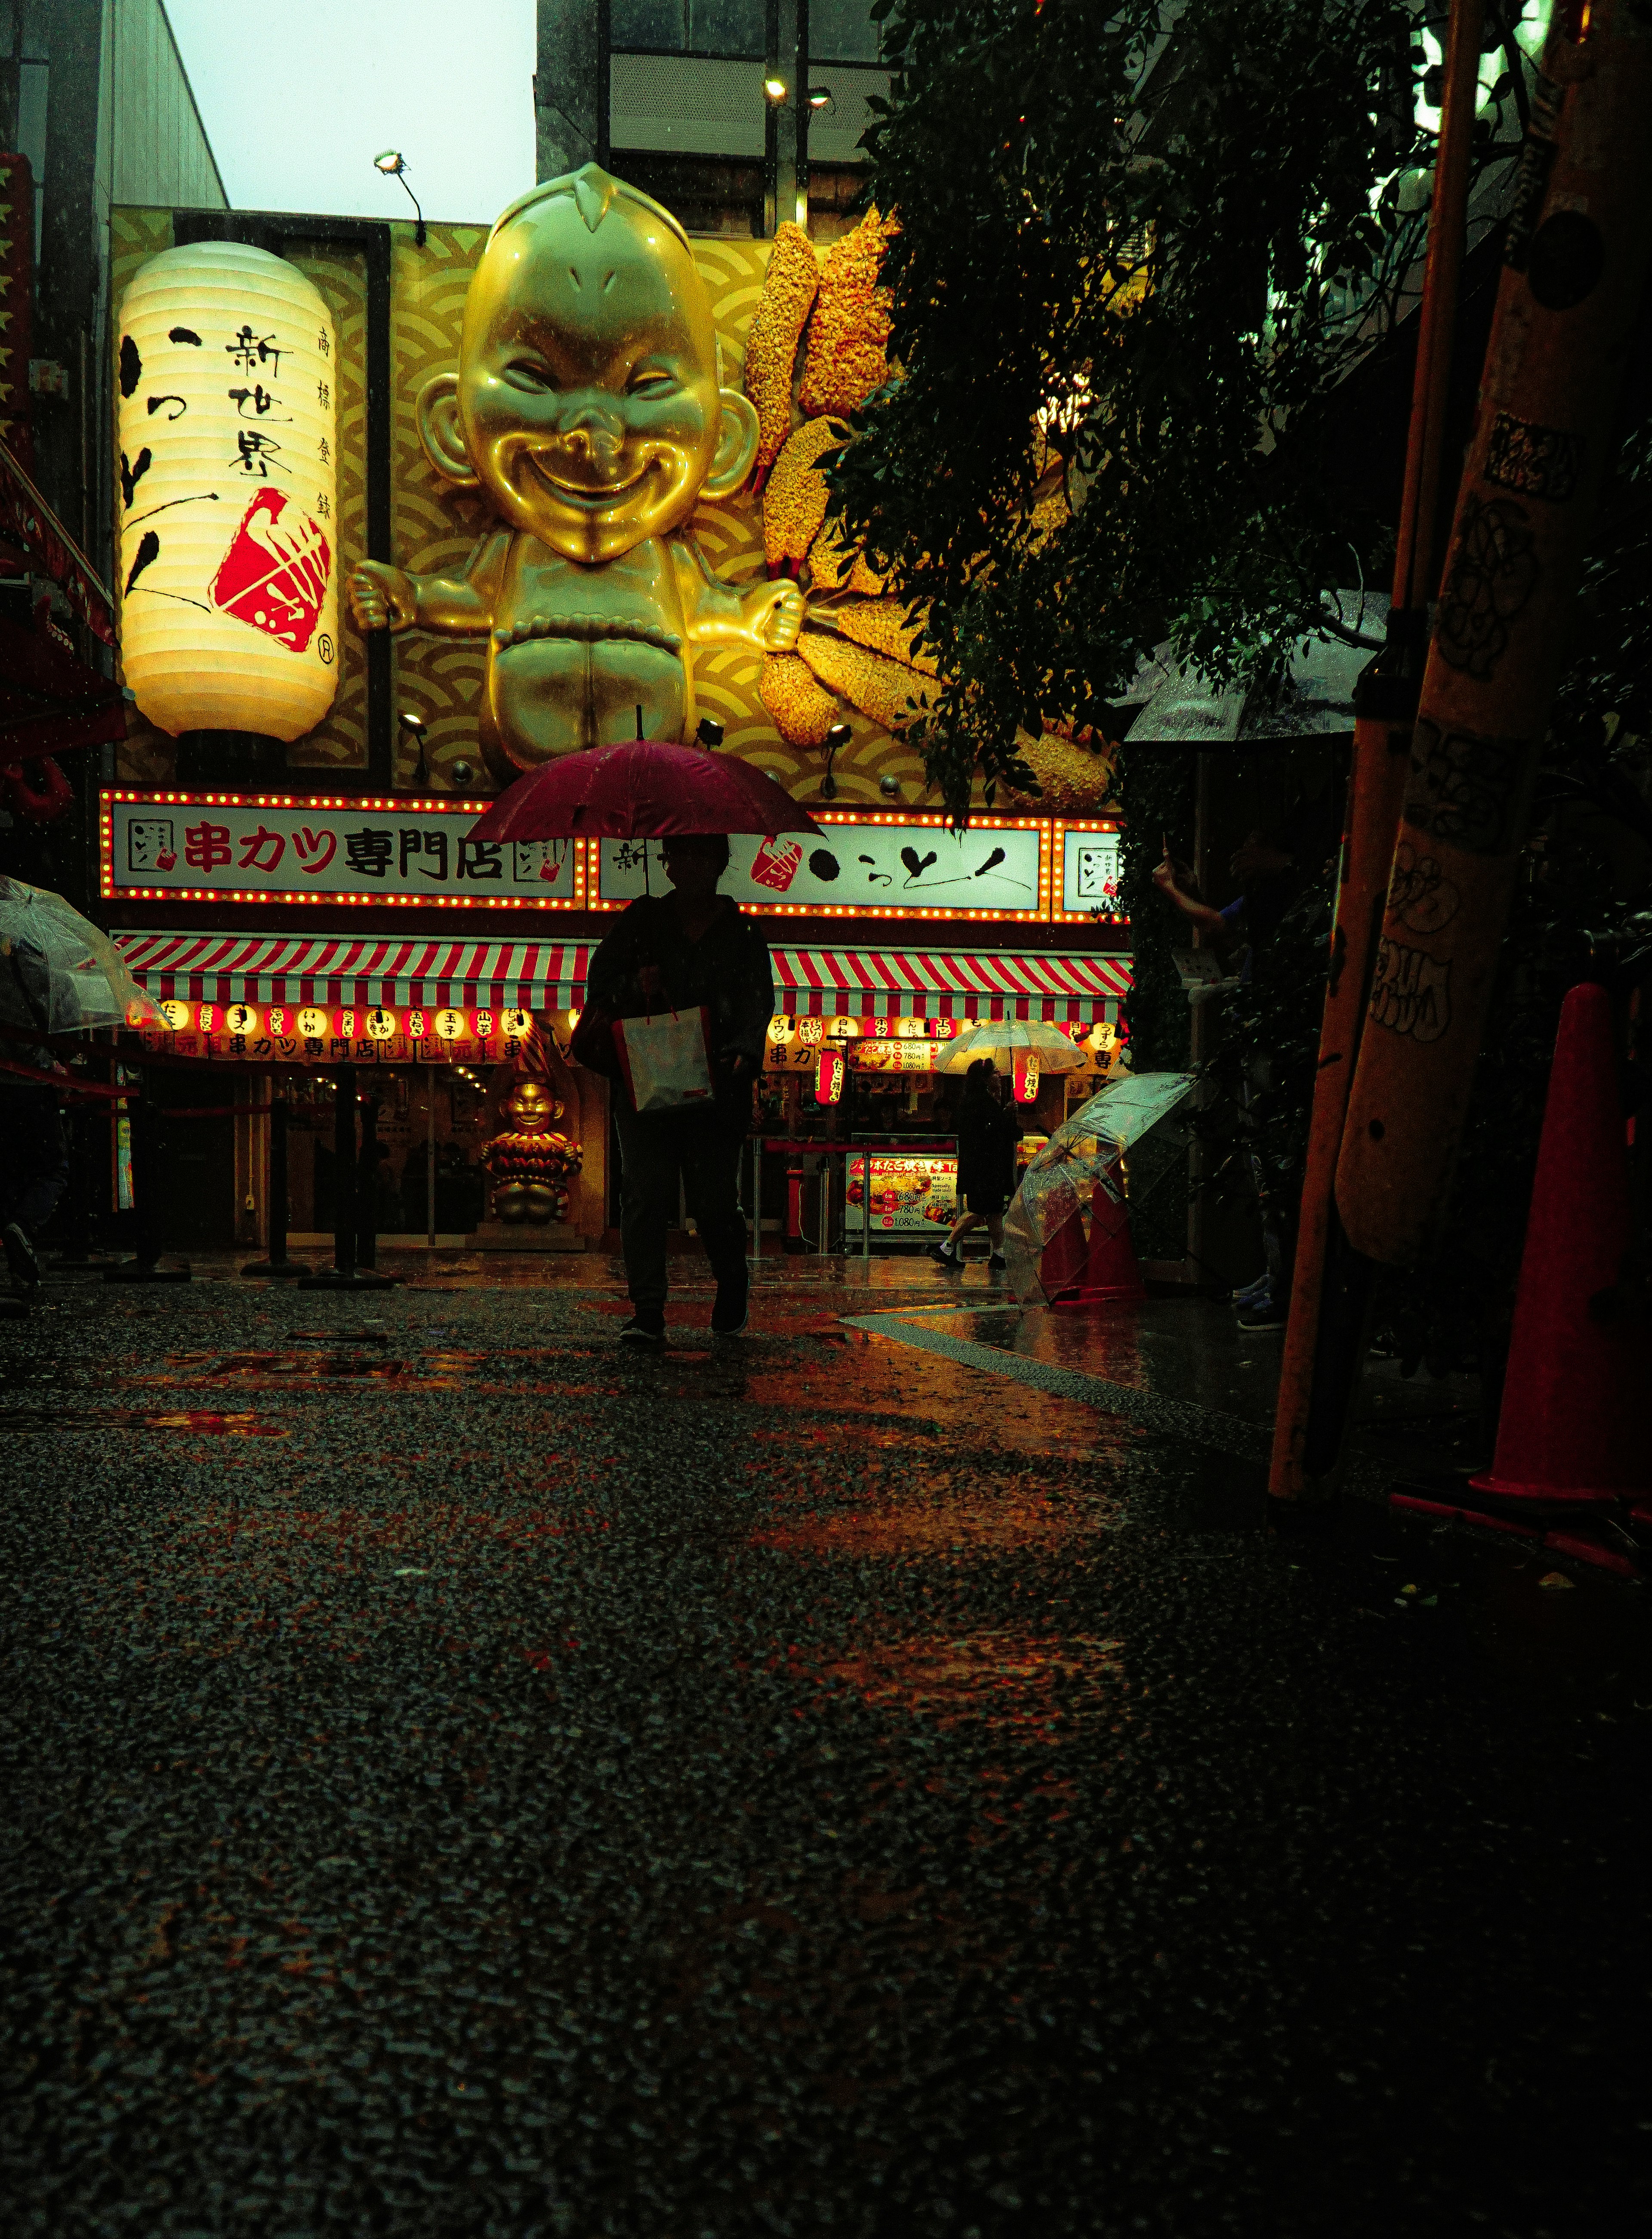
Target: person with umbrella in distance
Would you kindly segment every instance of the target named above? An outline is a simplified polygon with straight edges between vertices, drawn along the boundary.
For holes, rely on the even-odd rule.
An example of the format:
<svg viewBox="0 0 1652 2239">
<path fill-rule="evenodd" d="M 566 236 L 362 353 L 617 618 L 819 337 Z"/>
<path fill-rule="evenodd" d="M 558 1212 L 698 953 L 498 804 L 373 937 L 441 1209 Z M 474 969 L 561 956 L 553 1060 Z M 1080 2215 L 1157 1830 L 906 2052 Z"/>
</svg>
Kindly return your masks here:
<svg viewBox="0 0 1652 2239">
<path fill-rule="evenodd" d="M 720 833 L 671 833 L 659 842 L 670 894 L 635 899 L 591 959 L 585 1009 L 573 1044 L 573 1055 L 612 1079 L 621 1159 L 621 1246 L 634 1312 L 621 1339 L 647 1348 L 664 1344 L 667 1232 L 678 1213 L 680 1179 L 718 1286 L 710 1327 L 719 1338 L 737 1335 L 747 1323 L 747 1231 L 738 1198 L 738 1166 L 774 1000 L 770 953 L 760 927 L 717 887 L 729 861 L 728 839 Z M 703 1007 L 710 1025 L 706 1041 L 713 1096 L 708 1104 L 651 1113 L 635 1110 L 616 1061 L 614 1021 L 697 1013 Z"/>
<path fill-rule="evenodd" d="M 1015 1148 L 1022 1132 L 1012 1113 L 999 1100 L 997 1069 L 992 1059 L 983 1057 L 970 1063 L 956 1116 L 958 1150 L 958 1192 L 965 1207 L 945 1239 L 931 1247 L 931 1255 L 950 1272 L 962 1269 L 961 1239 L 974 1227 L 985 1226 L 990 1240 L 989 1268 L 1000 1271 L 1005 1268 L 1003 1214 L 1015 1187 Z"/>
</svg>

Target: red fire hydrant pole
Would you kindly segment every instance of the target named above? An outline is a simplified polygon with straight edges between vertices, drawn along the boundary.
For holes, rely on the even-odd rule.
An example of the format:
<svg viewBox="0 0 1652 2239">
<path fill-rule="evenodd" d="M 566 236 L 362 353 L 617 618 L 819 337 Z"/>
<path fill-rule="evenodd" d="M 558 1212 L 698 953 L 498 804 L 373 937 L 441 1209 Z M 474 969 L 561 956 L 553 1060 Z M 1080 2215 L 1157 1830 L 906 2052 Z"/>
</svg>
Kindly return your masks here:
<svg viewBox="0 0 1652 2239">
<path fill-rule="evenodd" d="M 1414 1265 L 1436 1231 L 1450 1190 L 1549 708 L 1558 681 L 1615 403 L 1652 255 L 1652 28 L 1643 0 L 1558 0 L 1534 96 L 1482 388 L 1429 658 L 1372 989 L 1337 1166 L 1337 1206 L 1351 1246 L 1377 1263 Z"/>
<path fill-rule="evenodd" d="M 1316 1496 L 1336 1464 L 1346 1406 L 1337 1404 L 1358 1348 L 1343 1335 L 1347 1310 L 1341 1283 L 1343 1251 L 1333 1211 L 1334 1181 L 1410 761 L 1426 643 L 1443 424 L 1454 341 L 1484 0 L 1455 0 L 1450 18 L 1405 467 L 1386 648 L 1359 681 L 1348 807 L 1277 1412 L 1269 1489 L 1276 1498 L 1297 1501 Z"/>
</svg>

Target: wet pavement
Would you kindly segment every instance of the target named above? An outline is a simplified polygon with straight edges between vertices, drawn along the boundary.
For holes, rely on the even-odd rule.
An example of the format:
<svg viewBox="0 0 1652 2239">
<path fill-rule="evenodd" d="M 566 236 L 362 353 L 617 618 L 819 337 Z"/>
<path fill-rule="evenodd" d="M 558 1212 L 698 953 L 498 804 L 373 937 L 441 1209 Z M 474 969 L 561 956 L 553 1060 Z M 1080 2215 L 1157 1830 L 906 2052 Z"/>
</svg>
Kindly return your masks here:
<svg viewBox="0 0 1652 2239">
<path fill-rule="evenodd" d="M 713 1345 L 697 1264 L 681 1261 L 667 1353 L 635 1359 L 616 1340 L 624 1301 L 606 1260 L 505 1265 L 409 1255 L 405 1288 L 348 1299 L 258 1286 L 208 1266 L 190 1286 L 138 1291 L 59 1279 L 30 1320 L 0 1326 L 5 1698 L 0 1955 L 4 2004 L 3 2229 L 21 2235 L 461 2235 L 634 2239 L 1005 2239 L 1024 2234 L 1609 2234 L 1642 2229 L 1649 2199 L 1647 1838 L 1652 1676 L 1642 1587 L 1532 1546 L 1393 1512 L 1378 1498 L 1400 1466 L 1456 1467 L 1472 1395 L 1374 1376 L 1349 1499 L 1283 1527 L 1265 1502 L 1266 1426 L 1278 1339 L 1239 1338 L 1222 1307 L 1168 1299 L 1085 1317 L 1016 1314 L 980 1268 L 953 1285 L 918 1262 L 765 1264 L 752 1338 Z"/>
</svg>

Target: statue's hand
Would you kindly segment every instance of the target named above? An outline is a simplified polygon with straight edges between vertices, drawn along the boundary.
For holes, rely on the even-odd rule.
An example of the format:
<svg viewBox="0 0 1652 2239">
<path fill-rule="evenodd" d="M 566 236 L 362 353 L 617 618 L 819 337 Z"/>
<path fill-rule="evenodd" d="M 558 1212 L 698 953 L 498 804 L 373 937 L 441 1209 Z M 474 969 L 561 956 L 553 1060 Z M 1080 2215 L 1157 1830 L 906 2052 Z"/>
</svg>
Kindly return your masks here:
<svg viewBox="0 0 1652 2239">
<path fill-rule="evenodd" d="M 746 621 L 758 643 L 770 652 L 789 651 L 796 646 L 804 615 L 804 596 L 795 583 L 786 581 L 766 583 L 749 597 L 746 608 Z"/>
<path fill-rule="evenodd" d="M 351 571 L 348 581 L 348 599 L 356 626 L 365 631 L 385 629 L 400 633 L 414 624 L 417 613 L 417 591 L 412 577 L 403 570 L 390 564 L 368 560 L 358 562 Z"/>
</svg>

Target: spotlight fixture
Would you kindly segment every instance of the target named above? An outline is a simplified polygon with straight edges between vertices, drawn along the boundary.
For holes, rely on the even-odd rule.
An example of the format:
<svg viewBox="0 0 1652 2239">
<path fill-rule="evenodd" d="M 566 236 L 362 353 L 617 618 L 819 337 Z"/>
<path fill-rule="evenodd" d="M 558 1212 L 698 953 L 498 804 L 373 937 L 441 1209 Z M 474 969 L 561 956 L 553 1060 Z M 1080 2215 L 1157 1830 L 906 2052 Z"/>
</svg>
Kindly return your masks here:
<svg viewBox="0 0 1652 2239">
<path fill-rule="evenodd" d="M 828 801 L 836 799 L 839 789 L 833 769 L 835 755 L 850 743 L 852 736 L 851 726 L 841 721 L 830 727 L 826 734 L 826 768 L 821 785 L 821 797 Z"/>
<path fill-rule="evenodd" d="M 832 90 L 824 86 L 810 88 L 807 96 L 807 103 L 811 110 L 817 112 L 833 110 L 836 108 Z"/>
<path fill-rule="evenodd" d="M 879 779 L 879 790 L 885 798 L 892 800 L 899 798 L 900 790 L 899 781 L 892 773 L 886 773 Z"/>
<path fill-rule="evenodd" d="M 786 80 L 778 76 L 770 76 L 764 80 L 764 90 L 766 99 L 773 105 L 783 105 L 788 98 L 788 89 Z"/>
<path fill-rule="evenodd" d="M 401 152 L 393 148 L 380 152 L 373 160 L 375 168 L 386 176 L 395 176 L 400 180 L 414 205 L 416 216 L 415 243 L 420 249 L 426 245 L 426 226 L 420 204 L 407 180 L 407 164 Z"/>
<path fill-rule="evenodd" d="M 414 777 L 413 790 L 419 794 L 428 794 L 430 789 L 430 778 L 426 755 L 427 727 L 423 721 L 410 710 L 402 709 L 398 714 L 398 721 L 401 727 L 415 743 L 417 749 L 417 760 Z"/>
<path fill-rule="evenodd" d="M 709 751 L 721 747 L 725 735 L 725 726 L 715 719 L 707 716 L 700 718 L 697 728 L 698 742 Z"/>
</svg>

